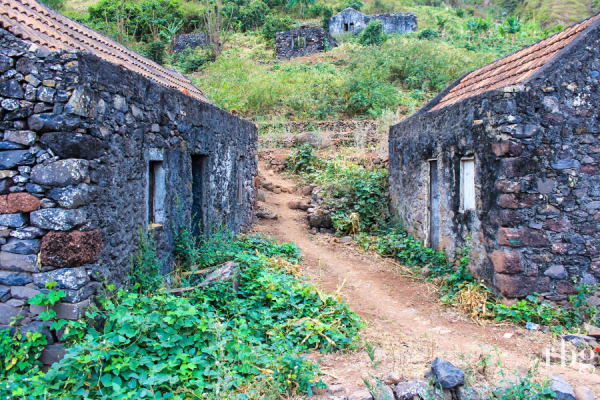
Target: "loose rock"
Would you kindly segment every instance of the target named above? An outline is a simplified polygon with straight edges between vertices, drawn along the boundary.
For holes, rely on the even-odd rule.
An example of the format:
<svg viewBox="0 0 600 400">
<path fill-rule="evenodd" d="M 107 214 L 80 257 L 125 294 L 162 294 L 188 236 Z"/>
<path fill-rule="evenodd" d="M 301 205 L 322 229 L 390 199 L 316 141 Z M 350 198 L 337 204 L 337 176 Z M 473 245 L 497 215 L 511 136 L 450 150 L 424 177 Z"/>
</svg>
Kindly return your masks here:
<svg viewBox="0 0 600 400">
<path fill-rule="evenodd" d="M 427 373 L 426 377 L 435 377 L 434 385 L 439 388 L 440 384 L 443 389 L 450 389 L 464 384 L 465 380 L 464 372 L 447 361 L 442 358 L 438 357 L 432 363 L 430 372 Z"/>
<path fill-rule="evenodd" d="M 552 383 L 551 384 L 550 389 L 556 393 L 555 399 L 560 400 L 576 400 L 574 391 L 572 387 L 568 383 L 565 379 L 559 376 L 551 376 L 550 379 Z"/>
</svg>

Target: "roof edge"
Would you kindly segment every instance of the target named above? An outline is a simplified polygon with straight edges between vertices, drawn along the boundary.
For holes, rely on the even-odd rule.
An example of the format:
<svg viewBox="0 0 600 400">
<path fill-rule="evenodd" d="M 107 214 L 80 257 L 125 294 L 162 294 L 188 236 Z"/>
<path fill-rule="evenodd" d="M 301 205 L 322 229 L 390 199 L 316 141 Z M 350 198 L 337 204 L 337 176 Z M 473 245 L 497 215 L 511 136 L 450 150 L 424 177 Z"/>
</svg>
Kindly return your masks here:
<svg viewBox="0 0 600 400">
<path fill-rule="evenodd" d="M 544 40 L 548 40 L 554 36 L 559 34 L 565 29 L 593 18 L 600 14 L 599 12 L 564 28 L 563 30 L 559 31 L 548 37 L 537 41 L 529 45 L 514 51 L 498 59 L 492 61 L 476 69 L 467 72 L 460 77 L 451 84 L 443 91 L 436 96 L 416 113 L 412 116 L 419 115 L 422 113 L 427 112 L 437 105 L 442 98 L 453 88 L 459 84 L 466 76 L 472 73 L 511 56 L 516 53 L 531 47 Z M 538 74 L 546 69 L 548 65 L 554 64 L 554 61 L 560 58 L 568 51 L 572 48 L 571 45 L 578 43 L 584 33 L 588 33 L 592 29 L 600 24 L 600 18 L 599 18 L 578 35 L 574 40 L 562 49 L 547 63 L 539 69 L 529 78 L 521 83 L 526 83 L 539 76 Z M 440 110 L 452 105 L 460 103 L 466 99 L 450 104 L 439 109 Z M 495 89 L 491 89 L 479 94 L 486 93 L 491 90 L 497 90 Z"/>
<path fill-rule="evenodd" d="M 536 79 L 537 79 L 558 62 L 566 55 L 576 46 L 582 41 L 586 39 L 587 34 L 594 30 L 600 28 L 600 17 L 597 20 L 593 22 L 583 31 L 576 36 L 573 40 L 557 53 L 555 57 L 554 57 L 541 67 L 531 76 L 529 78 L 522 82 L 523 84 L 531 82 Z M 595 17 L 600 13 L 597 13 L 579 22 L 587 21 L 585 20 Z"/>
</svg>

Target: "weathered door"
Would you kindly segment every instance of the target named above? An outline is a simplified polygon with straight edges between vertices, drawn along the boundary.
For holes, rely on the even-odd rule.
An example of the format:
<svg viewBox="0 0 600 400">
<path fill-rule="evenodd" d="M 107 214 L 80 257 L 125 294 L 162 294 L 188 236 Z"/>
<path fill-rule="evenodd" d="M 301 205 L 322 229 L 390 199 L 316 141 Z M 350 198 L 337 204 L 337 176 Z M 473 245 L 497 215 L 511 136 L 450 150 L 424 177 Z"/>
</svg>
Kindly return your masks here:
<svg viewBox="0 0 600 400">
<path fill-rule="evenodd" d="M 438 169 L 437 160 L 433 160 L 429 162 L 430 170 L 430 177 L 429 200 L 429 241 L 431 249 L 439 250 L 439 200 L 438 177 Z"/>
<path fill-rule="evenodd" d="M 196 235 L 201 235 L 203 231 L 204 201 L 204 196 L 205 186 L 204 182 L 208 157 L 204 155 L 192 155 L 192 205 L 192 233 Z"/>
</svg>

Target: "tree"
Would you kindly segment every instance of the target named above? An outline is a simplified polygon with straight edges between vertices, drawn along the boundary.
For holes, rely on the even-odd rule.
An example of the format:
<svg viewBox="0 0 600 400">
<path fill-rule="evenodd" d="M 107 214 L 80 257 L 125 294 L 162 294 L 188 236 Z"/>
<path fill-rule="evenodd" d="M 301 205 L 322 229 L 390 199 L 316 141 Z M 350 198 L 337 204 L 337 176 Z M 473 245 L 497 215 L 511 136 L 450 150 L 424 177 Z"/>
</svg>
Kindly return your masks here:
<svg viewBox="0 0 600 400">
<path fill-rule="evenodd" d="M 383 43 L 387 39 L 387 35 L 383 31 L 383 23 L 379 20 L 372 20 L 362 32 L 359 38 L 359 42 L 364 46 L 373 45 L 379 45 Z"/>
<path fill-rule="evenodd" d="M 168 43 L 169 47 L 169 52 L 172 53 L 174 45 L 174 37 L 181 28 L 183 24 L 183 19 L 178 21 L 174 21 L 170 24 L 166 26 L 161 26 L 161 32 L 159 33 L 160 37 L 164 39 Z"/>
<path fill-rule="evenodd" d="M 503 25 L 505 25 L 505 29 L 507 33 L 512 35 L 512 40 L 514 41 L 517 33 L 521 30 L 522 26 L 521 22 L 518 16 L 510 16 L 504 21 Z"/>
<path fill-rule="evenodd" d="M 231 13 L 226 18 L 224 7 L 223 0 L 202 0 L 204 8 L 204 19 L 207 32 L 209 46 L 212 50 L 215 59 L 219 57 L 223 50 L 223 46 L 228 39 L 231 27 Z"/>
<path fill-rule="evenodd" d="M 277 32 L 288 31 L 292 29 L 294 22 L 288 17 L 282 17 L 275 15 L 269 15 L 266 19 L 261 31 L 261 34 L 265 40 L 270 43 L 274 42 Z"/>
<path fill-rule="evenodd" d="M 64 8 L 65 4 L 65 0 L 41 0 L 41 2 L 54 9 L 58 11 L 62 10 Z"/>
<path fill-rule="evenodd" d="M 309 6 L 313 4 L 315 4 L 316 0 L 288 0 L 288 2 L 285 7 L 287 9 L 291 9 L 297 7 L 299 8 L 299 12 L 300 16 L 304 16 L 304 8 Z"/>
</svg>

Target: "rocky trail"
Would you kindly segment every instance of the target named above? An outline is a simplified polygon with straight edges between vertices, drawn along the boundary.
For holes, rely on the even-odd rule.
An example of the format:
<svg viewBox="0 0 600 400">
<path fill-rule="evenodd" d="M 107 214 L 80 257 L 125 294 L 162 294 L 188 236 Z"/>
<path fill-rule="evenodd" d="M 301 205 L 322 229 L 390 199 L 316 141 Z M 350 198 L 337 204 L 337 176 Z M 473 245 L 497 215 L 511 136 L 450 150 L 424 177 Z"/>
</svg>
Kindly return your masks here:
<svg viewBox="0 0 600 400">
<path fill-rule="evenodd" d="M 383 377 L 393 372 L 402 380 L 423 377 L 436 357 L 442 357 L 465 371 L 474 384 L 496 385 L 510 375 L 523 376 L 538 363 L 540 352 L 553 347 L 556 354 L 561 352 L 560 338 L 538 331 L 529 331 L 515 324 L 488 322 L 484 325 L 471 319 L 459 310 L 439 303 L 436 287 L 431 284 L 415 280 L 403 272 L 403 267 L 376 254 L 363 252 L 354 242 L 342 243 L 340 239 L 330 234 L 311 234 L 303 211 L 290 209 L 287 204 L 303 197 L 295 183 L 270 169 L 261 160 L 258 167 L 265 180 L 273 184 L 273 191 L 266 191 L 265 201 L 259 205 L 277 215 L 277 219 L 259 219 L 254 231 L 268 234 L 280 241 L 292 242 L 299 246 L 303 256 L 302 275 L 328 292 L 336 292 L 368 323 L 362 337 L 375 347 L 373 362 L 363 346 L 353 352 L 324 355 L 319 353 L 311 354 L 310 358 L 321 363 L 324 381 L 330 388 L 321 394 L 323 399 L 360 399 L 350 394 L 366 389 L 362 377 Z M 537 381 L 556 374 L 563 377 L 575 388 L 585 386 L 592 389 L 596 397 L 600 397 L 600 372 L 598 368 L 593 372 L 568 358 L 567 364 L 539 362 Z M 567 344 L 566 350 L 570 353 L 571 345 Z"/>
</svg>

